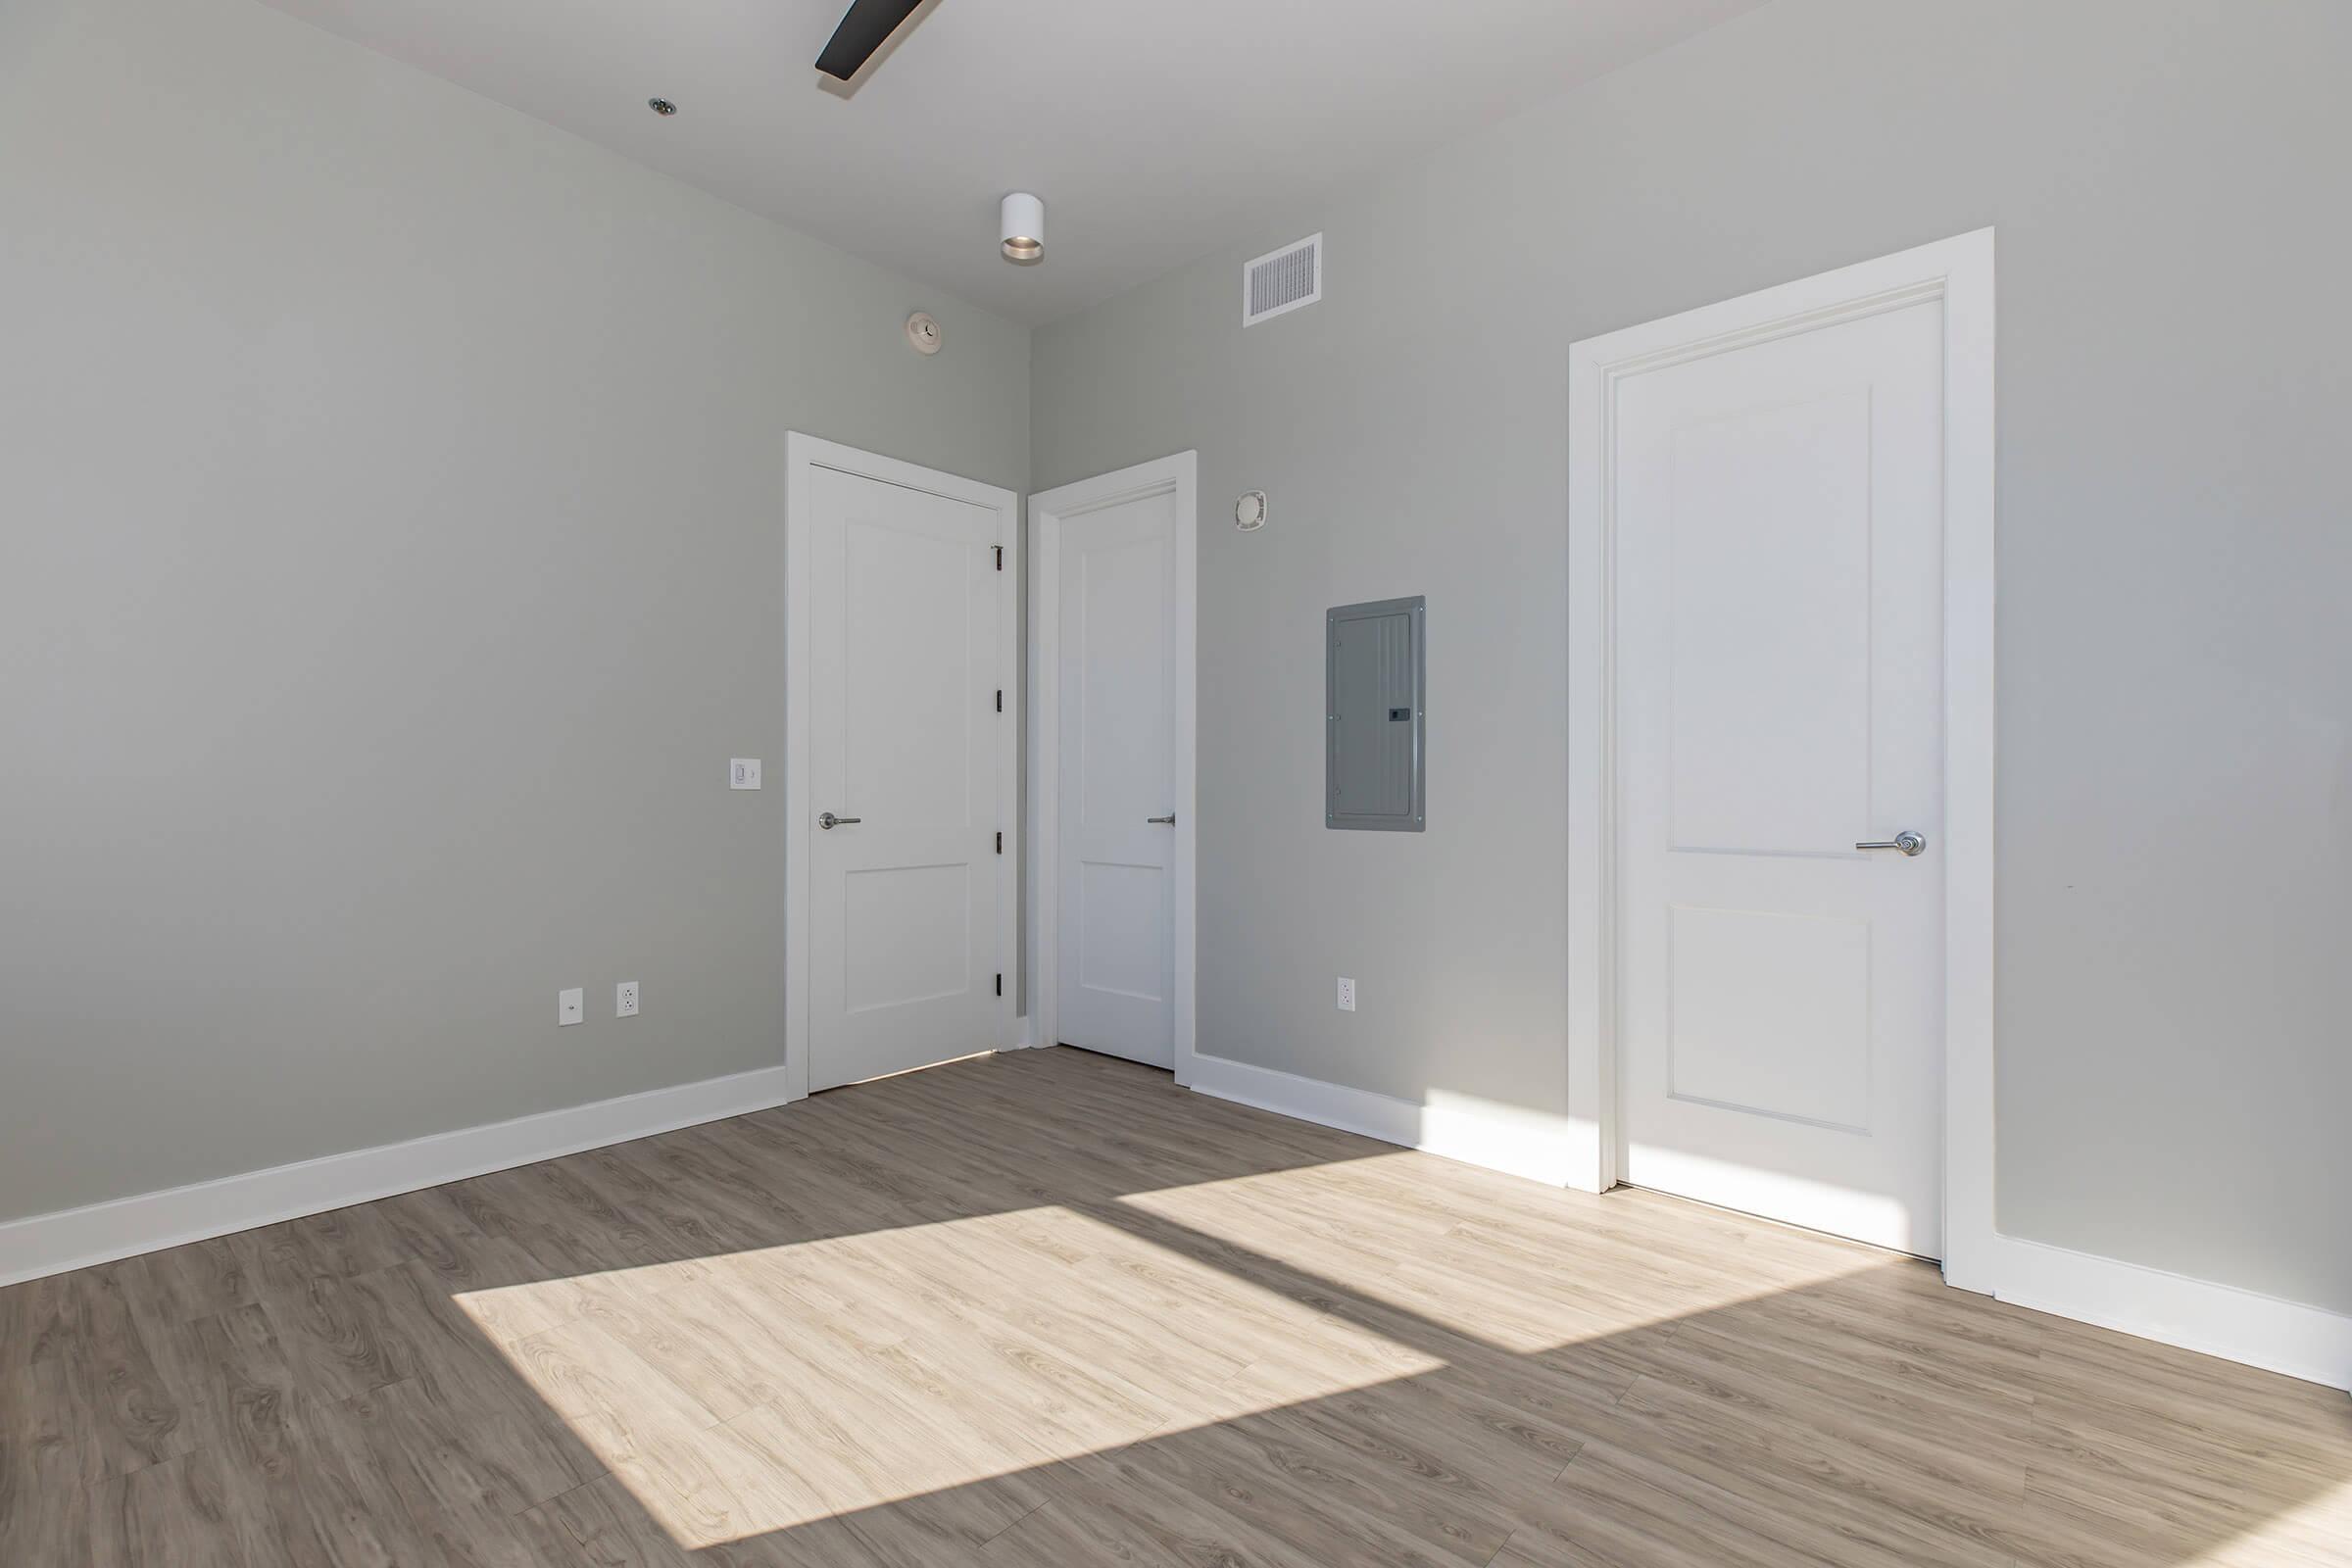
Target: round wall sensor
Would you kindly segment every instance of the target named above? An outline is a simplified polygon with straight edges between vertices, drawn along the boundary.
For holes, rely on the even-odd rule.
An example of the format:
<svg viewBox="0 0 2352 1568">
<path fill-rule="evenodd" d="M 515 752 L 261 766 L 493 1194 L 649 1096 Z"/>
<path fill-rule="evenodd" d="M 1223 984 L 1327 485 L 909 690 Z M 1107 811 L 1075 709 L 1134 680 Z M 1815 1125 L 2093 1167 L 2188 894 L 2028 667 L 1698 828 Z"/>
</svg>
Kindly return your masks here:
<svg viewBox="0 0 2352 1568">
<path fill-rule="evenodd" d="M 1244 493 L 1236 502 L 1234 511 L 1236 527 L 1244 531 L 1254 531 L 1263 525 L 1267 517 L 1267 498 L 1261 490 Z"/>
<path fill-rule="evenodd" d="M 942 345 L 942 333 L 938 322 L 927 313 L 918 311 L 909 316 L 904 326 L 910 345 L 919 353 L 927 356 L 938 354 Z"/>
</svg>

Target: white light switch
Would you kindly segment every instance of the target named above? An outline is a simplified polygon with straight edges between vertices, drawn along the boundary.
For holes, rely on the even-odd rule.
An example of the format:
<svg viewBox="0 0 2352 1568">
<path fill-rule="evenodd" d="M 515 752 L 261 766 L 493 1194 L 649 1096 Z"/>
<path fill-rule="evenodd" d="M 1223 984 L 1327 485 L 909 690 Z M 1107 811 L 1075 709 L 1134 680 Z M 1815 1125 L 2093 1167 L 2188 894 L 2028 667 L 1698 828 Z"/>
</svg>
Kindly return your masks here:
<svg viewBox="0 0 2352 1568">
<path fill-rule="evenodd" d="M 584 992 L 582 988 L 573 988 L 561 991 L 559 997 L 559 1026 L 578 1024 L 584 1021 Z"/>
<path fill-rule="evenodd" d="M 615 990 L 615 1017 L 629 1017 L 638 1015 L 640 1006 L 638 983 L 631 981 L 617 983 Z"/>
<path fill-rule="evenodd" d="M 732 759 L 730 765 L 730 788 L 737 790 L 759 790 L 761 786 L 761 761 L 757 759 Z"/>
</svg>

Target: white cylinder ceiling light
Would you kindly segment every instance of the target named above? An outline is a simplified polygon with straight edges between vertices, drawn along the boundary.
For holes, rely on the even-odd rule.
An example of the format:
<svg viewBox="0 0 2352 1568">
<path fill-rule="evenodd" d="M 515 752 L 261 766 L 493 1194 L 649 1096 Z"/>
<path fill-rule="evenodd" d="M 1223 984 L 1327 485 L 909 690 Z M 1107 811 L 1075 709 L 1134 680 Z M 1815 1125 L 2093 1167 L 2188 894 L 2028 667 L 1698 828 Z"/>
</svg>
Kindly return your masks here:
<svg viewBox="0 0 2352 1568">
<path fill-rule="evenodd" d="M 1039 197 L 1025 192 L 1014 192 L 1004 197 L 1001 208 L 1001 234 L 1003 254 L 1006 260 L 1018 264 L 1030 264 L 1042 259 L 1045 230 L 1045 206 Z"/>
</svg>

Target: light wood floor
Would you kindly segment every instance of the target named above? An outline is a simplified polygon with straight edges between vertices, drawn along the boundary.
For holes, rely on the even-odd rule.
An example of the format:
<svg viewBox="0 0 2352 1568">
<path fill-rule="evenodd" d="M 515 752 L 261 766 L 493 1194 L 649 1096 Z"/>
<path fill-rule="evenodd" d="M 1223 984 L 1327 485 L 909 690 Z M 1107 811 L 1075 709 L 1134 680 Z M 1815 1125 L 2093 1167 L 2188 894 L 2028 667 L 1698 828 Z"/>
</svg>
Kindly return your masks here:
<svg viewBox="0 0 2352 1568">
<path fill-rule="evenodd" d="M 1931 1267 L 1648 1195 L 1574 1196 L 1182 1093 L 1161 1074 L 1058 1049 L 964 1062 L 746 1117 L 0 1291 L 0 1564 L 66 1565 L 1690 1565 L 2352 1564 L 2352 1404 L 2341 1394 L 2022 1311 L 1943 1288 Z"/>
</svg>

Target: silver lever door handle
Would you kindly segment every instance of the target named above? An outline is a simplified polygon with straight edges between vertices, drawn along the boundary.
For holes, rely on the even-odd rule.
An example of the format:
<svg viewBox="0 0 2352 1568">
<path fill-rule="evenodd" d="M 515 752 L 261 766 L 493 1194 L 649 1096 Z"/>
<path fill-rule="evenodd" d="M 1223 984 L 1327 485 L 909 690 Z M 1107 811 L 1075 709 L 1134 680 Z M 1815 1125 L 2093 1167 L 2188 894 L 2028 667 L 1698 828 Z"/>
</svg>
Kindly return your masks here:
<svg viewBox="0 0 2352 1568">
<path fill-rule="evenodd" d="M 838 816 L 829 810 L 820 814 L 818 821 L 820 828 L 829 830 L 839 825 L 859 823 L 862 818 L 852 816 Z"/>
<path fill-rule="evenodd" d="M 1177 819 L 1174 813 L 1162 816 L 1153 816 L 1147 819 L 1149 824 L 1158 824 L 1173 825 Z"/>
<path fill-rule="evenodd" d="M 1927 844 L 1926 837 L 1914 831 L 1906 830 L 1899 833 L 1890 841 L 1857 842 L 1855 848 L 1862 851 L 1896 850 L 1908 857 L 1916 857 L 1923 853 Z"/>
</svg>

